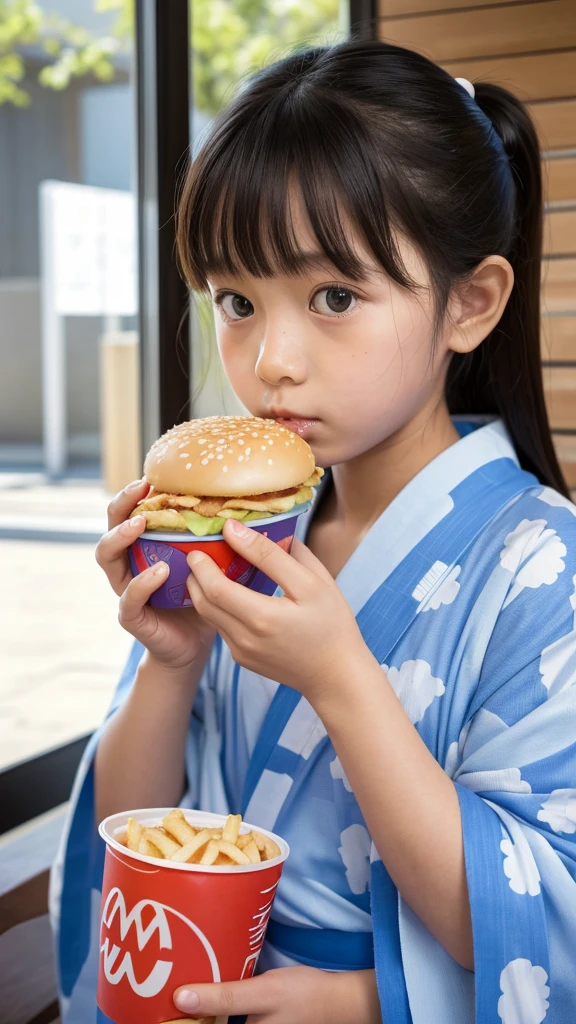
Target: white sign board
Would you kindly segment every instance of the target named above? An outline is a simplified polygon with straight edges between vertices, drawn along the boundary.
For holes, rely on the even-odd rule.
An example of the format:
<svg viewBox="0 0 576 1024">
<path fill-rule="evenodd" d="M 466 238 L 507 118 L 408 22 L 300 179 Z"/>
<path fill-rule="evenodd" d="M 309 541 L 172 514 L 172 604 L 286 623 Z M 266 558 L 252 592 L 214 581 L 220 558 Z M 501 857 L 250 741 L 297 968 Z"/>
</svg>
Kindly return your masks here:
<svg viewBox="0 0 576 1024">
<path fill-rule="evenodd" d="M 46 258 L 50 260 L 55 311 L 61 316 L 134 316 L 137 310 L 135 202 L 132 193 L 47 180 L 41 184 L 41 206 Z"/>
<path fill-rule="evenodd" d="M 135 201 L 132 193 L 46 180 L 40 186 L 43 384 L 43 405 L 45 464 L 50 476 L 60 476 L 66 465 L 67 432 L 66 417 L 66 366 L 63 318 L 67 316 L 95 316 L 110 317 L 133 316 L 137 313 L 137 257 Z"/>
</svg>

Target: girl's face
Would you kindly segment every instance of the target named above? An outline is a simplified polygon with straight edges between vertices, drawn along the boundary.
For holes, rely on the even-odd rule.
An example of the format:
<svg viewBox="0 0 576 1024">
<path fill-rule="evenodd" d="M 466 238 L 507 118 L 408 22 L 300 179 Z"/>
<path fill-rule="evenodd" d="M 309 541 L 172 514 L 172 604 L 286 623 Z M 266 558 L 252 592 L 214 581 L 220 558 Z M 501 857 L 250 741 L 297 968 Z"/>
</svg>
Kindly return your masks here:
<svg viewBox="0 0 576 1024">
<path fill-rule="evenodd" d="M 317 464 L 325 466 L 347 462 L 395 437 L 415 419 L 420 411 L 441 400 L 448 359 L 447 345 L 441 337 L 432 345 L 432 303 L 424 269 L 413 248 L 400 242 L 400 251 L 409 274 L 423 288 L 415 295 L 390 280 L 356 240 L 355 249 L 371 269 L 361 284 L 347 279 L 327 263 L 324 256 L 300 276 L 279 275 L 271 279 L 221 275 L 210 278 L 219 350 L 228 379 L 236 395 L 253 415 L 283 420 L 312 445 Z M 302 217 L 295 225 L 297 241 L 306 251 L 318 256 L 318 245 Z"/>
</svg>

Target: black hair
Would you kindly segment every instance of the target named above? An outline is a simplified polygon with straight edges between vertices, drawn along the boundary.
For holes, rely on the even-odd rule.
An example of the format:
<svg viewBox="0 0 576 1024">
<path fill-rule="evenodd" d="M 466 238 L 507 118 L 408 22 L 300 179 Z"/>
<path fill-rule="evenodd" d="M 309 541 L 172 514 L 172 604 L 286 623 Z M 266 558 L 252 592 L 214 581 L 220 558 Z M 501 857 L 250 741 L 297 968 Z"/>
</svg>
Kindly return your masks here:
<svg viewBox="0 0 576 1024">
<path fill-rule="evenodd" d="M 565 495 L 567 491 L 553 446 L 545 405 L 540 358 L 540 272 L 542 225 L 542 189 L 538 144 L 534 127 L 522 102 L 497 85 L 477 83 L 475 99 L 442 68 L 415 52 L 378 41 L 355 41 L 294 53 L 253 76 L 217 118 L 185 178 L 179 202 L 177 238 L 181 267 L 192 289 L 205 290 L 211 273 L 244 271 L 257 277 L 299 273 L 308 263 L 298 246 L 290 217 L 289 186 L 296 180 L 319 249 L 346 277 L 360 281 L 366 269 L 344 230 L 343 216 L 354 224 L 377 262 L 394 281 L 409 290 L 415 287 L 401 260 L 395 239 L 400 230 L 411 240 L 425 261 L 435 296 L 436 331 L 442 322 L 452 288 L 489 255 L 499 254 L 511 261 L 516 283 L 499 323 L 474 353 L 452 356 L 445 385 L 451 413 L 499 414 L 507 426 L 522 465 Z"/>
</svg>

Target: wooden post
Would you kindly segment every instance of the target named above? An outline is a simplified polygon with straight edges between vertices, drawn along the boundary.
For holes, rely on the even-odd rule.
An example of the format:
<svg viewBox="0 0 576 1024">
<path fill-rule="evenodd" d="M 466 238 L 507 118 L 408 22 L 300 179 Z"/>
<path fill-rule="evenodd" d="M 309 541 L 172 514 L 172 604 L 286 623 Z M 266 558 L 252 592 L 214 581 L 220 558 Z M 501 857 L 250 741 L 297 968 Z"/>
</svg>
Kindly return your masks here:
<svg viewBox="0 0 576 1024">
<path fill-rule="evenodd" d="M 108 492 L 115 494 L 129 483 L 142 475 L 142 467 L 140 447 L 139 372 L 138 334 L 134 331 L 127 332 L 107 332 L 101 338 L 101 374 L 102 470 L 105 487 Z"/>
</svg>

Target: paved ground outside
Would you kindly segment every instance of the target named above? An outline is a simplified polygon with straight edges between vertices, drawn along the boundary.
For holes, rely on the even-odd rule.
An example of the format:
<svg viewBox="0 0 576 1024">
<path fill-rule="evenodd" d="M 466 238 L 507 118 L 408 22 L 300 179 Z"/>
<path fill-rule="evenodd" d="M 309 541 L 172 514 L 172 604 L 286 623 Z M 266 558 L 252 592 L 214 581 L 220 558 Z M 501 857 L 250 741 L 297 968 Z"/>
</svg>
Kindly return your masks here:
<svg viewBox="0 0 576 1024">
<path fill-rule="evenodd" d="M 8 471 L 0 473 L 0 555 L 4 585 L 0 593 L 0 767 L 53 747 L 95 728 L 102 719 L 129 649 L 132 639 L 117 623 L 117 600 L 93 557 L 97 537 L 105 528 L 108 497 L 95 474 L 69 477 L 59 485 L 49 484 L 40 473 Z"/>
</svg>

